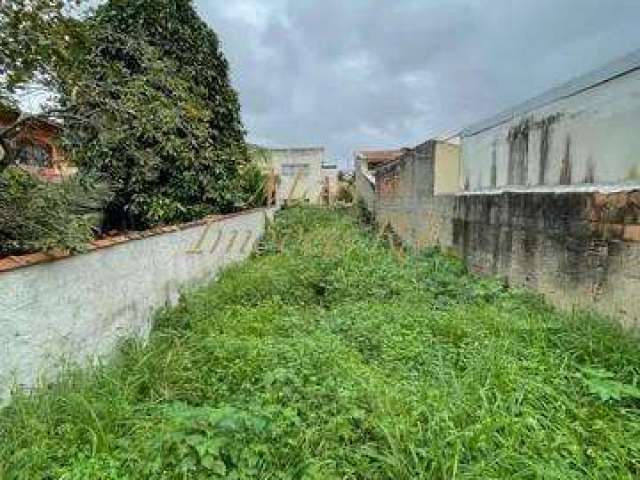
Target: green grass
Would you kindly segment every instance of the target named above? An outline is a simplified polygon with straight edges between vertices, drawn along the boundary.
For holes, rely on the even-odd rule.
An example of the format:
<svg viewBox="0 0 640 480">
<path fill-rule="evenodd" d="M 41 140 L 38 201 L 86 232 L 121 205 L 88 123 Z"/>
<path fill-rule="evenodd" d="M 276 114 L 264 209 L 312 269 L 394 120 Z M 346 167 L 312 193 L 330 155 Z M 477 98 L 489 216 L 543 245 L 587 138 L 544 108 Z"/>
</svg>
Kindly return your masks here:
<svg viewBox="0 0 640 480">
<path fill-rule="evenodd" d="M 69 372 L 57 385 L 28 396 L 18 396 L 0 415 L 0 479 L 126 480 L 131 479 L 506 479 L 640 479 L 640 393 L 636 387 L 640 373 L 639 340 L 594 315 L 559 313 L 531 294 L 507 290 L 497 282 L 470 277 L 459 262 L 436 253 L 398 255 L 359 227 L 349 212 L 295 208 L 282 212 L 265 242 L 265 253 L 227 271 L 217 283 L 186 295 L 178 307 L 162 314 L 147 346 L 128 344 L 114 361 L 88 372 Z"/>
</svg>

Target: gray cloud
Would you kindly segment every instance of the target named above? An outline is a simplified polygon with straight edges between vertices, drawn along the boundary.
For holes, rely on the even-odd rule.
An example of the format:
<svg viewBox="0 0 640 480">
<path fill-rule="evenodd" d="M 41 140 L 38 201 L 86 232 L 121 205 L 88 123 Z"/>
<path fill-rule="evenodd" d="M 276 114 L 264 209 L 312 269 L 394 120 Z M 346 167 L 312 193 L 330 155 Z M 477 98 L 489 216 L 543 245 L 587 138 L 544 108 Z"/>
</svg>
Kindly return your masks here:
<svg viewBox="0 0 640 480">
<path fill-rule="evenodd" d="M 243 115 L 251 140 L 272 145 L 326 145 L 331 155 L 343 160 L 355 149 L 365 147 L 388 147 L 413 145 L 435 134 L 452 132 L 640 47 L 640 29 L 636 28 L 640 12 L 639 0 L 245 0 L 198 0 L 198 10 L 220 36 L 243 106 Z"/>
</svg>

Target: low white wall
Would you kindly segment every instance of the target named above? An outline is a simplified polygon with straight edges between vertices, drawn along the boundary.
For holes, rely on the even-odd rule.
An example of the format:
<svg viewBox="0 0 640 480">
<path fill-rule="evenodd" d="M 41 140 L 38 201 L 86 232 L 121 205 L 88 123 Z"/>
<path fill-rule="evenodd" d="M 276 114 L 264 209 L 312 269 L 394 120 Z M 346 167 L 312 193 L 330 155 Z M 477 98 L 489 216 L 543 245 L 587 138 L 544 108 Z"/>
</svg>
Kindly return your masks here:
<svg viewBox="0 0 640 480">
<path fill-rule="evenodd" d="M 27 389 L 35 386 L 41 377 L 51 379 L 64 363 L 86 364 L 101 356 L 110 355 L 123 339 L 134 337 L 145 338 L 149 333 L 154 312 L 161 307 L 176 303 L 182 289 L 212 280 L 225 266 L 248 257 L 264 231 L 267 217 L 272 212 L 257 210 L 210 223 L 115 245 L 64 259 L 0 273 L 0 401 L 7 399 L 13 384 Z"/>
</svg>

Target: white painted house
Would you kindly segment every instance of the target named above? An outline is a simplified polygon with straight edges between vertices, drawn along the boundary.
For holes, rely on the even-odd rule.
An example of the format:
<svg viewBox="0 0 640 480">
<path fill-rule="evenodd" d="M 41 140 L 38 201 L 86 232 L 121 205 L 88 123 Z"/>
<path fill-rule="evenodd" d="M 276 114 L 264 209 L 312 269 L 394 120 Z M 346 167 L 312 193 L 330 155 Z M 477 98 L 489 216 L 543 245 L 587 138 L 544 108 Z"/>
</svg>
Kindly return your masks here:
<svg viewBox="0 0 640 480">
<path fill-rule="evenodd" d="M 270 165 L 278 179 L 277 194 L 277 205 L 293 201 L 300 201 L 315 204 L 321 203 L 324 177 L 323 172 L 323 165 L 325 161 L 325 150 L 321 147 L 313 147 L 309 148 L 277 148 L 268 150 Z"/>
</svg>

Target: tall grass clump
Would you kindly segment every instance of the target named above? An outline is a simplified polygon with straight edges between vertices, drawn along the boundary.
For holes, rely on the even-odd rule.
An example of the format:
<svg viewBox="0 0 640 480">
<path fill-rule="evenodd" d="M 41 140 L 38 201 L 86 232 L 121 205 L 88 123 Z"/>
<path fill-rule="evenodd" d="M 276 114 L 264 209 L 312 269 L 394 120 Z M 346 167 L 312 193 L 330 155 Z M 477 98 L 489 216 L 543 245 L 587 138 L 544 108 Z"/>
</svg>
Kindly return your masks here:
<svg viewBox="0 0 640 480">
<path fill-rule="evenodd" d="M 162 313 L 147 345 L 127 344 L 115 360 L 91 371 L 65 374 L 57 385 L 44 387 L 30 395 L 18 394 L 0 416 L 0 478 L 11 479 L 307 479 L 631 479 L 640 477 L 640 358 L 637 340 L 608 321 L 588 314 L 562 314 L 527 292 L 507 290 L 501 283 L 469 277 L 460 261 L 432 252 L 417 254 L 394 251 L 370 232 L 363 232 L 349 211 L 294 208 L 281 212 L 264 240 L 262 254 L 225 272 L 217 283 L 187 294 L 177 308 Z"/>
</svg>

